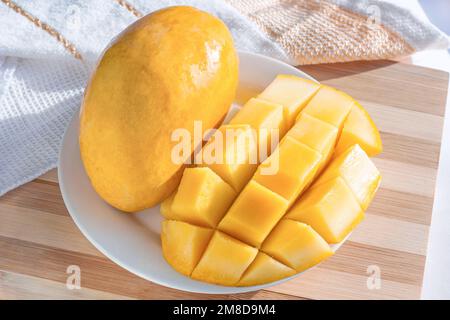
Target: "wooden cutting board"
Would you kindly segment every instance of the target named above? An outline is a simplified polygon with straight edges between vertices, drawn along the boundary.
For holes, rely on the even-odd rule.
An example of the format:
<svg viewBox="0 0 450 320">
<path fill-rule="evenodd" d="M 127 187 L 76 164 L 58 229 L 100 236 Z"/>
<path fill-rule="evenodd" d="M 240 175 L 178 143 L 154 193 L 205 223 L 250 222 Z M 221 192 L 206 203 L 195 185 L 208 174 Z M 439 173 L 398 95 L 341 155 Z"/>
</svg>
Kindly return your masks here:
<svg viewBox="0 0 450 320">
<path fill-rule="evenodd" d="M 420 296 L 439 154 L 448 79 L 448 74 L 440 71 L 387 61 L 308 66 L 300 68 L 322 82 L 348 92 L 365 106 L 381 130 L 385 152 L 374 160 L 383 175 L 382 185 L 365 219 L 335 256 L 291 281 L 262 291 L 238 295 L 214 296 L 187 293 L 163 287 L 141 279 L 119 267 L 99 253 L 82 235 L 70 217 L 61 198 L 55 170 L 0 197 L 0 298 L 146 298 L 151 299 L 200 298 L 264 299 L 268 298 L 291 299 L 322 299 L 339 298 L 370 299 L 387 298 L 414 299 Z M 66 290 L 67 268 L 75 264 L 81 268 L 81 290 Z M 380 272 L 380 287 L 373 281 L 376 271 Z"/>
</svg>

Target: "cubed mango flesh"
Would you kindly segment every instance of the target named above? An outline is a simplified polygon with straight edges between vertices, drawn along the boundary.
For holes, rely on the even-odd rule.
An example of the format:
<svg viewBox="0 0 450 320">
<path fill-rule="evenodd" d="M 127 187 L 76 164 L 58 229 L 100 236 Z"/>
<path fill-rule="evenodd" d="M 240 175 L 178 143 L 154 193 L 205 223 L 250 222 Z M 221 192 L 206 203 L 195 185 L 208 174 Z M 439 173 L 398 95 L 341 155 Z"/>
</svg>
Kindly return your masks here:
<svg viewBox="0 0 450 320">
<path fill-rule="evenodd" d="M 333 252 L 327 242 L 311 227 L 303 223 L 288 219 L 282 219 L 270 234 L 262 246 L 262 251 L 268 254 L 284 264 L 294 269 L 298 272 L 303 271 L 317 264 L 333 254 Z"/>
<path fill-rule="evenodd" d="M 293 275 L 297 272 L 293 269 L 274 259 L 263 252 L 259 252 L 255 259 L 245 272 L 238 284 L 240 286 L 253 286 L 276 281 Z"/>
<path fill-rule="evenodd" d="M 234 190 L 215 173 L 210 168 L 204 167 L 185 168 L 180 184 L 172 202 L 170 209 L 163 210 L 169 212 L 165 218 L 184 221 L 197 225 L 208 227 L 215 227 L 231 205 L 237 194 Z"/>
<path fill-rule="evenodd" d="M 285 119 L 289 128 L 293 123 L 298 114 L 320 88 L 320 84 L 310 80 L 290 75 L 278 75 L 273 82 L 257 97 L 259 98 L 274 103 L 283 105 L 284 109 Z"/>
<path fill-rule="evenodd" d="M 316 231 L 329 243 L 337 243 L 342 241 L 354 228 L 363 218 L 364 214 L 355 196 L 346 183 L 340 176 L 317 186 L 313 185 L 294 205 L 287 214 L 286 217 L 309 225 Z"/>
<path fill-rule="evenodd" d="M 259 166 L 253 178 L 257 182 L 285 198 L 291 205 L 304 189 L 312 180 L 320 165 L 322 157 L 318 152 L 288 136 L 279 143 L 279 145 L 276 151 Z M 274 168 L 273 172 L 265 169 Z"/>
<path fill-rule="evenodd" d="M 383 148 L 379 131 L 367 112 L 356 100 L 345 122 L 335 150 L 335 154 L 338 155 L 345 151 L 354 144 L 359 144 L 364 151 L 371 157 L 381 153 Z"/>
<path fill-rule="evenodd" d="M 322 86 L 316 94 L 307 105 L 302 112 L 328 123 L 340 129 L 342 128 L 343 124 L 351 109 L 354 101 L 350 96 L 338 90 L 328 86 Z"/>
<path fill-rule="evenodd" d="M 222 285 L 235 285 L 240 279 L 242 275 L 257 255 L 259 250 L 219 231 L 216 231 L 213 236 L 197 266 L 196 266 L 191 275 L 194 279 Z"/>
<path fill-rule="evenodd" d="M 251 98 L 233 118 L 230 122 L 230 124 L 239 125 L 248 124 L 257 132 L 258 142 L 258 153 L 260 161 L 263 161 L 270 154 L 272 141 L 271 136 L 273 133 L 277 133 L 273 142 L 274 144 L 278 143 L 278 139 L 282 137 L 285 133 L 286 129 L 283 116 L 283 105 L 273 103 L 256 98 Z"/>
<path fill-rule="evenodd" d="M 243 188 L 256 170 L 258 163 L 257 138 L 250 125 L 235 125 L 229 124 L 227 125 L 222 125 L 214 134 L 206 145 L 202 148 L 202 159 L 203 165 L 209 167 L 238 192 Z"/>
<path fill-rule="evenodd" d="M 162 249 L 165 259 L 179 272 L 188 276 L 190 275 L 202 256 L 214 232 L 212 229 L 195 226 L 184 222 L 171 220 L 164 220 L 162 223 L 161 237 Z"/>
<path fill-rule="evenodd" d="M 231 119 L 230 124 L 222 125 L 201 150 L 203 164 L 199 167 L 186 169 L 177 191 L 161 204 L 161 212 L 165 219 L 162 229 L 163 256 L 176 270 L 194 279 L 224 286 L 254 286 L 277 281 L 314 266 L 333 254 L 330 244 L 342 242 L 362 219 L 380 183 L 380 174 L 364 150 L 372 154 L 380 152 L 382 147 L 378 131 L 365 110 L 348 95 L 335 89 L 292 76 L 279 75 L 261 95 L 248 101 Z M 271 137 L 257 132 L 261 129 L 279 129 L 281 141 L 269 157 L 262 160 L 257 150 L 270 144 Z"/>
<path fill-rule="evenodd" d="M 255 247 L 259 247 L 262 242 L 285 213 L 288 207 L 287 200 L 270 190 L 256 182 L 251 180 L 246 186 L 237 198 L 220 223 L 218 229 L 238 239 Z"/>
<path fill-rule="evenodd" d="M 334 150 L 339 132 L 336 127 L 328 123 L 304 113 L 301 113 L 294 126 L 290 129 L 286 135 L 287 137 L 291 137 L 298 141 L 315 150 L 322 155 L 322 160 L 324 163 L 329 159 L 331 154 Z"/>
<path fill-rule="evenodd" d="M 315 183 L 317 185 L 331 180 L 339 176 L 343 178 L 355 195 L 363 210 L 366 210 L 377 190 L 381 180 L 381 176 L 378 170 L 364 151 L 359 145 L 354 145 L 332 161 Z"/>
</svg>

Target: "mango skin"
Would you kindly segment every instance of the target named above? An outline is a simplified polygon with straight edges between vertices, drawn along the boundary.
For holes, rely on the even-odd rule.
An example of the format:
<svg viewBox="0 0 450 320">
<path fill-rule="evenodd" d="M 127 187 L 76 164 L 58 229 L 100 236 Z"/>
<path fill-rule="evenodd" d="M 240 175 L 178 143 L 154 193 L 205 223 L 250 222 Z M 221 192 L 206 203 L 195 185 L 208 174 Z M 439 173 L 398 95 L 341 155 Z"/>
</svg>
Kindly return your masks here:
<svg viewBox="0 0 450 320">
<path fill-rule="evenodd" d="M 183 165 L 172 161 L 171 150 L 178 142 L 171 141 L 171 133 L 178 128 L 186 128 L 191 134 L 191 151 L 197 145 L 193 140 L 194 120 L 201 120 L 203 130 L 219 126 L 235 96 L 238 80 L 238 60 L 231 35 L 224 23 L 211 15 L 191 7 L 179 6 L 160 10 L 144 17 L 126 29 L 104 53 L 87 87 L 81 111 L 79 141 L 82 160 L 93 187 L 102 198 L 111 205 L 126 212 L 133 212 L 154 206 L 172 193 L 181 179 Z"/>
</svg>

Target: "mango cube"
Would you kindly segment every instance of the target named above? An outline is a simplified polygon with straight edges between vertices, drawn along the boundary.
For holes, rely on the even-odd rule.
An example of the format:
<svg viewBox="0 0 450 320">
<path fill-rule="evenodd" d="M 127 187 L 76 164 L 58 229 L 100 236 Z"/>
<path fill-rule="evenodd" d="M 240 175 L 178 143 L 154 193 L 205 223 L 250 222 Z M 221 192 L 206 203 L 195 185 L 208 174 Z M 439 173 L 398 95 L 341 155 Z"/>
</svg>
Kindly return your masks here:
<svg viewBox="0 0 450 320">
<path fill-rule="evenodd" d="M 313 117 L 305 113 L 301 113 L 296 123 L 288 132 L 286 136 L 292 137 L 299 142 L 304 144 L 320 153 L 323 159 L 328 159 L 335 146 L 338 134 L 338 129 L 328 123 Z"/>
<path fill-rule="evenodd" d="M 353 192 L 354 193 L 362 208 L 365 211 L 369 205 L 380 183 L 381 179 L 380 173 L 368 156 L 361 148 L 359 145 L 354 145 L 332 161 L 315 183 L 317 185 L 324 183 L 338 177 L 342 177 Z"/>
<path fill-rule="evenodd" d="M 311 98 L 320 88 L 320 84 L 313 81 L 290 75 L 278 75 L 273 82 L 257 97 L 259 98 L 274 103 L 283 105 L 286 123 L 290 127 L 291 127 L 297 115 L 301 111 Z"/>
<path fill-rule="evenodd" d="M 264 283 L 268 283 L 276 281 L 293 275 L 297 272 L 295 270 L 281 263 L 262 252 L 259 252 L 255 259 L 245 272 L 238 284 L 240 286 L 250 286 L 259 285 Z"/>
<path fill-rule="evenodd" d="M 315 96 L 311 100 L 303 110 L 302 112 L 328 123 L 340 129 L 341 129 L 343 124 L 351 109 L 354 101 L 350 96 L 336 89 L 326 86 L 322 86 Z"/>
<path fill-rule="evenodd" d="M 257 168 L 258 162 L 257 137 L 250 125 L 232 125 L 230 124 L 221 126 L 202 149 L 202 159 L 203 165 L 209 167 L 215 172 L 226 182 L 233 187 L 234 190 L 238 192 L 242 189 L 251 177 Z"/>
<path fill-rule="evenodd" d="M 288 219 L 282 219 L 278 225 L 274 229 L 264 243 L 261 250 L 284 264 L 294 269 L 298 272 L 303 271 L 317 264 L 333 254 L 333 252 L 327 242 L 313 229 L 309 226 L 303 223 Z"/>
<path fill-rule="evenodd" d="M 320 153 L 301 143 L 288 136 L 281 141 L 276 151 L 259 166 L 253 178 L 257 182 L 284 197 L 291 204 L 312 180 L 316 173 L 320 165 L 322 157 Z M 274 170 L 266 170 L 271 167 Z"/>
<path fill-rule="evenodd" d="M 350 147 L 355 144 L 359 144 L 364 151 L 371 157 L 381 153 L 383 149 L 379 131 L 367 112 L 359 103 L 355 102 L 345 122 L 335 150 L 335 154 L 339 155 Z"/>
<path fill-rule="evenodd" d="M 277 131 L 277 140 L 273 142 L 278 144 L 278 139 L 282 137 L 285 133 L 286 128 L 285 127 L 283 115 L 283 106 L 279 104 L 276 104 L 256 98 L 251 98 L 233 118 L 230 122 L 230 124 L 238 125 L 249 124 L 257 132 L 258 142 L 258 151 L 259 159 L 263 161 L 270 154 L 272 141 L 271 138 L 272 131 Z"/>
<path fill-rule="evenodd" d="M 340 243 L 363 218 L 364 214 L 360 206 L 353 193 L 342 178 L 339 177 L 317 186 L 313 185 L 296 203 L 288 213 L 286 217 L 309 225 L 325 239 L 329 243 Z"/>
<path fill-rule="evenodd" d="M 171 209 L 174 197 L 175 197 L 176 192 L 174 192 L 166 199 L 161 203 L 160 208 L 160 212 L 164 218 L 168 219 L 172 219 L 176 218 L 172 215 L 172 209 Z"/>
<path fill-rule="evenodd" d="M 288 207 L 288 202 L 282 197 L 254 181 L 251 180 L 237 198 L 220 223 L 218 229 L 238 239 L 255 247 L 259 247 L 269 233 L 286 211 Z"/>
<path fill-rule="evenodd" d="M 178 190 L 175 195 L 170 210 L 170 215 L 168 215 L 170 219 L 179 220 L 206 227 L 215 227 L 231 205 L 236 196 L 236 192 L 215 173 L 210 169 L 206 167 L 185 168 Z"/>
<path fill-rule="evenodd" d="M 161 238 L 163 255 L 168 262 L 179 272 L 185 275 L 190 276 L 190 275 L 202 256 L 214 232 L 212 229 L 195 226 L 184 222 L 171 220 L 164 220 L 162 223 Z"/>
<path fill-rule="evenodd" d="M 217 230 L 213 236 L 205 252 L 192 273 L 192 278 L 199 280 L 228 286 L 235 285 L 239 280 L 247 268 L 252 262 L 258 253 L 258 249 L 254 248 L 235 239 Z"/>
</svg>

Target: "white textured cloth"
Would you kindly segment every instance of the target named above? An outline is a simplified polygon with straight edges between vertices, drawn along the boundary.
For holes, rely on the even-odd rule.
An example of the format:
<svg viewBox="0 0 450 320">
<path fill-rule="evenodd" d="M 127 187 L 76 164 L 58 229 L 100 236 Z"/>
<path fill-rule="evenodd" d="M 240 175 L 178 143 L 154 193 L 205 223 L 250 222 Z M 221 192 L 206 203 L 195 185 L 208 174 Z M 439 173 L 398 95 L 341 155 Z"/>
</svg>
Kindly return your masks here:
<svg viewBox="0 0 450 320">
<path fill-rule="evenodd" d="M 29 1 L 14 1 L 56 29 L 73 43 L 83 56 L 83 62 L 77 60 L 58 42 L 33 24 L 0 2 L 0 57 L 0 99 L 0 195 L 43 174 L 56 166 L 59 148 L 64 131 L 69 121 L 80 105 L 84 88 L 95 60 L 111 39 L 138 18 L 112 0 L 85 0 L 71 1 L 63 0 Z M 289 61 L 281 48 L 271 41 L 250 22 L 231 7 L 220 1 L 179 1 L 167 0 L 149 1 L 134 1 L 134 6 L 145 13 L 170 5 L 185 4 L 192 5 L 212 13 L 224 20 L 233 34 L 237 48 L 241 50 L 256 52 Z"/>
<path fill-rule="evenodd" d="M 80 105 L 84 88 L 96 59 L 111 39 L 138 17 L 126 8 L 123 1 L 115 0 L 48 0 L 44 1 L 14 0 L 13 3 L 59 32 L 83 56 L 83 61 L 78 60 L 57 39 L 24 16 L 11 8 L 11 1 L 0 0 L 0 195 L 20 185 L 37 177 L 55 166 L 62 136 L 69 121 Z M 236 6 L 231 6 L 236 0 L 150 0 L 129 0 L 135 9 L 145 14 L 166 6 L 181 4 L 192 5 L 216 15 L 226 23 L 231 31 L 238 49 L 264 54 L 291 63 L 296 63 L 295 58 L 288 51 Z M 387 1 L 371 1 L 388 13 L 380 16 L 382 23 L 388 24 L 403 21 L 401 25 L 391 26 L 417 50 L 448 46 L 448 38 L 431 25 L 424 17 Z M 349 9 L 361 14 L 367 14 L 367 1 L 346 0 L 342 1 L 333 0 Z M 295 0 L 286 1 L 282 4 L 295 6 Z M 260 0 L 267 4 L 275 0 Z"/>
</svg>

